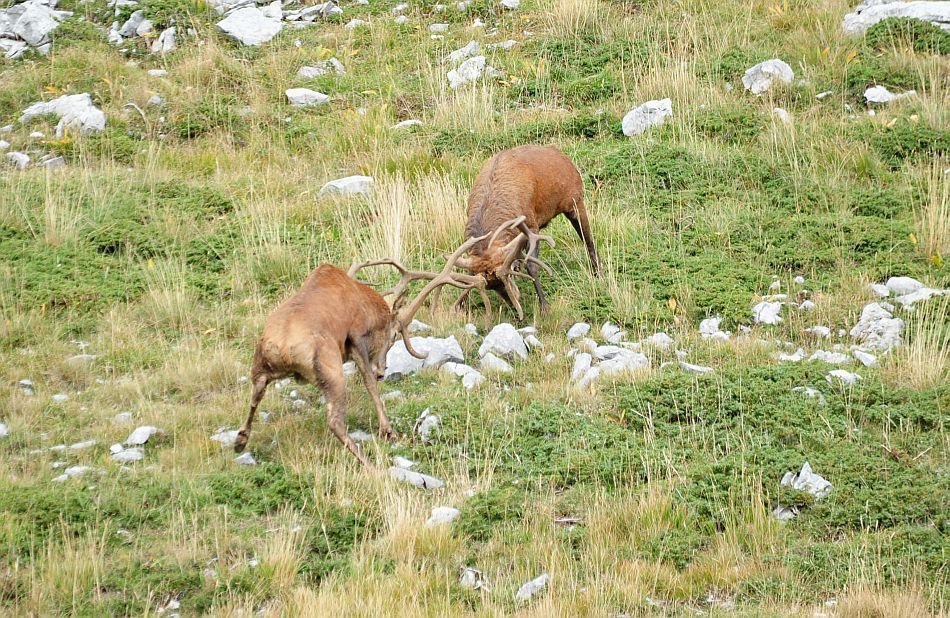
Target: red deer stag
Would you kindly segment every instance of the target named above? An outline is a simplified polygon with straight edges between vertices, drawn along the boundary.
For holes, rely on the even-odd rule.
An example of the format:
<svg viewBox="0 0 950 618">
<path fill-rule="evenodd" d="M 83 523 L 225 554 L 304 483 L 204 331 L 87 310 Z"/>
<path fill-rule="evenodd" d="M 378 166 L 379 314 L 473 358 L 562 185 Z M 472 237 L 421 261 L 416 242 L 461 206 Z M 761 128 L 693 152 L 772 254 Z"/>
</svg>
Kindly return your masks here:
<svg viewBox="0 0 950 618">
<path fill-rule="evenodd" d="M 236 452 L 243 451 L 248 441 L 254 416 L 269 383 L 277 379 L 292 376 L 318 387 L 326 397 L 326 416 L 329 429 L 364 465 L 373 466 L 347 433 L 345 418 L 345 381 L 342 365 L 348 359 L 355 361 L 376 409 L 380 436 L 388 438 L 394 435 L 375 382 L 384 376 L 387 353 L 397 337 L 401 336 L 409 353 L 418 358 L 423 358 L 411 345 L 407 329 L 414 316 L 430 293 L 446 284 L 469 290 L 477 287 L 487 304 L 484 288 L 485 281 L 480 277 L 453 272 L 457 260 L 475 244 L 485 239 L 486 235 L 465 242 L 449 257 L 441 273 L 408 270 L 394 260 L 380 260 L 353 265 L 347 273 L 329 264 L 321 265 L 312 272 L 299 290 L 276 309 L 266 321 L 263 333 L 256 347 L 251 372 L 253 390 L 249 415 L 239 431 L 234 446 Z M 403 275 L 395 287 L 381 294 L 353 278 L 360 268 L 382 264 L 394 266 Z M 411 302 L 406 303 L 409 284 L 418 280 L 430 280 Z M 391 308 L 383 297 L 393 293 L 393 303 Z"/>
<path fill-rule="evenodd" d="M 517 311 L 519 319 L 523 319 L 520 295 L 514 277 L 524 276 L 532 279 L 542 311 L 549 309 L 538 278 L 538 268 L 551 271 L 539 258 L 539 241 L 553 242 L 550 238 L 537 233 L 555 217 L 562 213 L 570 222 L 586 246 L 592 270 L 596 276 L 600 273 L 599 261 L 583 201 L 583 182 L 577 169 L 566 155 L 554 147 L 527 145 L 500 152 L 488 160 L 476 178 L 468 199 L 467 238 L 475 238 L 499 230 L 488 242 L 479 242 L 472 248 L 469 259 L 459 260 L 459 266 L 484 277 L 488 288 L 495 290 Z M 459 308 L 470 290 L 465 290 L 457 303 Z M 523 220 L 515 225 L 503 225 L 518 217 Z M 527 274 L 521 272 L 521 265 L 526 265 Z"/>
</svg>

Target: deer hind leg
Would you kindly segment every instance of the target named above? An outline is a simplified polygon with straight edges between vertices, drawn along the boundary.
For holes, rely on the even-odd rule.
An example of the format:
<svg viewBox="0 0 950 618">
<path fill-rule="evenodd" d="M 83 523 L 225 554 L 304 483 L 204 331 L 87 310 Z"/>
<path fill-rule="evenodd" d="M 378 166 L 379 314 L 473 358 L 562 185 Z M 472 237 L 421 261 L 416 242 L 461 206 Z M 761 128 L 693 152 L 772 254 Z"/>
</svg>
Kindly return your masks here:
<svg viewBox="0 0 950 618">
<path fill-rule="evenodd" d="M 342 367 L 342 360 L 337 352 L 333 351 L 323 357 L 317 358 L 314 363 L 314 375 L 304 376 L 307 380 L 322 390 L 327 400 L 326 409 L 327 426 L 330 430 L 350 452 L 354 454 L 361 463 L 368 467 L 372 468 L 373 464 L 348 434 L 346 423 L 346 403 L 345 380 Z"/>
<path fill-rule="evenodd" d="M 586 210 L 581 200 L 576 200 L 571 205 L 564 213 L 572 225 L 578 235 L 584 243 L 589 257 L 592 271 L 596 277 L 601 273 L 599 260 L 590 227 Z"/>
<path fill-rule="evenodd" d="M 273 378 L 270 374 L 263 369 L 260 362 L 256 357 L 252 373 L 252 380 L 253 388 L 250 406 L 250 411 L 244 423 L 240 429 L 234 444 L 234 451 L 240 454 L 246 447 L 257 408 L 261 401 L 268 385 Z"/>
</svg>

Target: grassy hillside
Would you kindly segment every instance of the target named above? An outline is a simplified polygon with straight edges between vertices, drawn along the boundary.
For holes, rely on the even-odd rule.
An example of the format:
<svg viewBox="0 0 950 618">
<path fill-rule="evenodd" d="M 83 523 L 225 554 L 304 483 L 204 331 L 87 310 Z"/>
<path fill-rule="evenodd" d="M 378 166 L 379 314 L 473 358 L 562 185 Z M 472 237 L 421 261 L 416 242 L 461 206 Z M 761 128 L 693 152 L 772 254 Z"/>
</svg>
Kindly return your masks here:
<svg viewBox="0 0 950 618">
<path fill-rule="evenodd" d="M 950 35 L 897 23 L 851 38 L 841 32 L 845 0 L 710 2 L 697 0 L 525 0 L 513 11 L 487 0 L 432 15 L 432 0 L 409 0 L 406 24 L 395 23 L 392 0 L 342 4 L 345 13 L 301 30 L 286 29 L 261 48 L 239 46 L 216 30 L 217 15 L 200 1 L 146 0 L 140 5 L 158 28 L 177 24 L 180 48 L 164 57 L 150 54 L 142 38 L 111 46 L 102 28 L 118 18 L 103 0 L 59 2 L 76 13 L 53 32 L 52 53 L 0 63 L 0 137 L 34 158 L 62 154 L 64 169 L 0 170 L 0 419 L 10 434 L 0 438 L 0 613 L 14 615 L 124 615 L 321 616 L 604 616 L 679 615 L 904 617 L 950 612 L 950 463 L 950 296 L 894 311 L 905 321 L 904 342 L 873 366 L 845 365 L 864 378 L 852 387 L 825 380 L 833 366 L 820 361 L 779 362 L 778 353 L 855 344 L 847 334 L 874 296 L 867 284 L 907 275 L 935 288 L 950 288 Z M 260 465 L 242 467 L 210 435 L 242 423 L 251 393 L 244 377 L 265 316 L 319 264 L 393 255 L 412 267 L 435 267 L 463 238 L 466 194 L 479 167 L 493 152 L 524 143 L 556 144 L 580 168 L 604 275 L 591 277 L 583 245 L 564 219 L 549 227 L 558 247 L 543 254 L 555 273 L 542 279 L 553 312 L 539 316 L 525 283 L 526 310 L 545 348 L 471 391 L 437 371 L 382 385 L 399 440 L 365 445 L 384 472 L 365 471 L 328 432 L 318 392 L 308 385 L 269 390 L 249 446 Z M 627 330 L 630 342 L 664 331 L 676 341 L 670 349 L 645 345 L 651 368 L 576 389 L 565 330 L 576 321 L 592 322 L 592 337 L 608 319 Z M 105 132 L 55 138 L 55 117 L 16 122 L 30 103 L 86 91 L 106 114 Z M 483 44 L 510 39 L 518 45 L 486 51 L 502 76 L 452 91 L 441 57 L 475 39 Z M 488 320 L 477 303 L 459 315 L 448 296 L 419 315 L 438 336 L 456 335 L 473 366 L 480 340 L 462 329 L 471 320 L 483 334 L 513 312 Z M 742 72 L 769 57 L 787 61 L 796 79 L 757 98 L 742 89 Z M 669 97 L 673 119 L 633 139 L 622 135 L 620 120 L 634 105 Z M 814 301 L 813 311 L 785 307 L 780 325 L 753 324 L 751 308 L 774 283 L 793 299 Z M 444 490 L 427 492 L 389 479 L 384 470 L 397 454 L 447 482 Z M 165 430 L 145 444 L 145 460 L 122 468 L 107 449 L 142 424 Z M 821 501 L 778 484 L 806 461 L 834 487 Z M 356 173 L 376 178 L 373 198 L 318 196 L 324 182 Z M 376 431 L 375 413 L 358 377 L 349 391 L 349 428 Z M 284 91 L 299 85 L 331 95 L 329 104 L 304 109 L 288 106 Z M 413 423 L 427 406 L 442 417 L 441 431 L 431 444 L 413 438 Z M 869 110 L 862 93 L 872 84 L 919 94 Z M 347 73 L 300 81 L 297 70 L 329 57 L 339 58 Z M 698 321 L 716 315 L 733 335 L 727 343 L 699 337 Z M 434 506 L 455 506 L 462 514 L 451 526 L 423 527 Z M 543 573 L 552 578 L 529 603 L 514 600 L 519 586 Z M 474 591 L 459 584 L 463 567 L 481 570 L 491 589 Z M 92 465 L 106 472 L 53 483 L 63 466 Z M 777 504 L 799 507 L 799 517 L 782 524 L 770 514 Z M 683 372 L 675 350 L 712 373 Z M 827 405 L 794 390 L 796 386 L 820 389 Z M 444 39 L 433 39 L 427 25 L 449 23 Z M 48 450 L 88 440 L 97 444 L 74 450 Z M 343 28 L 354 17 L 369 21 L 367 28 Z M 829 339 L 804 329 L 829 326 Z M 423 125 L 392 129 L 407 118 Z M 16 384 L 31 379 L 35 395 Z"/>
</svg>

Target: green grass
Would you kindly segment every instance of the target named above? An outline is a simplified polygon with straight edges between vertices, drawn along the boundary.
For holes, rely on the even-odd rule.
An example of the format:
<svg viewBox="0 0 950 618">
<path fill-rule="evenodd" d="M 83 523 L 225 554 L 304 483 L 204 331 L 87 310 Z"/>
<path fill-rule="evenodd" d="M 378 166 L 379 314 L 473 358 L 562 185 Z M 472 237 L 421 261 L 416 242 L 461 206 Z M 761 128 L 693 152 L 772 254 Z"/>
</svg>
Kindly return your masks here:
<svg viewBox="0 0 950 618">
<path fill-rule="evenodd" d="M 880 367 L 849 366 L 865 378 L 852 389 L 829 385 L 824 362 L 778 363 L 773 359 L 785 346 L 848 351 L 849 336 L 820 339 L 802 331 L 817 324 L 848 331 L 873 296 L 865 286 L 895 276 L 914 276 L 932 287 L 950 288 L 944 213 L 950 144 L 946 34 L 918 22 L 887 19 L 855 39 L 839 31 L 845 6 L 524 0 L 518 12 L 486 0 L 433 15 L 433 1 L 410 1 L 408 25 L 393 24 L 394 0 L 346 5 L 344 16 L 281 34 L 261 48 L 243 48 L 217 33 L 209 6 L 189 1 L 150 0 L 140 5 L 159 28 L 178 25 L 180 50 L 155 59 L 141 39 L 113 49 L 98 28 L 118 19 L 102 0 L 85 5 L 65 0 L 59 6 L 77 12 L 56 30 L 50 57 L 0 62 L 0 125 L 13 124 L 10 149 L 67 157 L 63 171 L 0 170 L 0 419 L 10 430 L 0 441 L 0 615 L 143 615 L 180 601 L 182 615 L 655 615 L 811 616 L 835 598 L 839 616 L 938 616 L 950 609 L 947 427 L 948 389 L 945 311 L 905 311 L 907 346 L 880 357 Z M 242 422 L 250 394 L 244 376 L 265 317 L 317 264 L 383 256 L 394 242 L 409 267 L 434 268 L 463 234 L 466 191 L 490 154 L 525 143 L 556 144 L 578 164 L 605 273 L 590 278 L 585 250 L 566 220 L 549 226 L 558 248 L 542 254 L 554 271 L 541 280 L 554 311 L 538 316 L 527 284 L 523 300 L 546 348 L 473 392 L 435 372 L 381 385 L 404 394 L 386 405 L 400 440 L 366 447 L 383 468 L 398 454 L 448 483 L 445 491 L 425 493 L 362 469 L 329 434 L 317 390 L 304 384 L 267 392 L 249 447 L 261 465 L 242 468 L 208 436 Z M 662 330 L 676 339 L 674 350 L 645 349 L 651 369 L 573 389 L 564 330 L 578 320 L 619 323 L 634 341 Z M 55 140 L 55 117 L 15 122 L 29 103 L 87 91 L 109 118 L 104 133 Z M 476 89 L 449 91 L 440 58 L 474 39 L 484 43 L 517 39 L 514 49 L 486 53 L 503 76 Z M 752 325 L 751 307 L 777 277 L 783 293 L 815 300 L 813 312 L 787 308 L 778 327 Z M 757 98 L 741 90 L 744 70 L 774 56 L 792 65 L 797 82 Z M 454 314 L 446 306 L 418 315 L 440 335 L 456 334 L 471 365 L 480 341 L 461 331 L 468 320 L 490 329 L 477 301 L 470 315 Z M 674 101 L 671 121 L 637 138 L 624 138 L 619 121 L 632 106 L 666 96 Z M 144 423 L 165 429 L 145 446 L 146 460 L 122 470 L 107 449 Z M 352 174 L 372 174 L 382 198 L 328 199 L 317 195 L 324 181 Z M 834 488 L 822 501 L 779 485 L 782 475 L 808 461 Z M 375 431 L 375 413 L 357 378 L 349 380 L 348 428 Z M 331 103 L 313 110 L 287 106 L 283 91 L 298 84 L 332 95 Z M 296 82 L 297 69 L 332 55 L 344 62 L 347 74 Z M 920 95 L 868 111 L 862 95 L 871 84 Z M 427 407 L 443 419 L 438 439 L 426 444 L 411 437 L 416 418 Z M 715 315 L 738 337 L 722 345 L 698 338 L 698 321 Z M 527 605 L 513 601 L 518 586 L 543 572 L 553 575 L 546 591 Z M 53 484 L 59 463 L 100 467 L 106 474 Z M 456 506 L 462 516 L 448 529 L 422 526 L 435 506 Z M 491 591 L 464 590 L 457 581 L 465 565 L 483 570 Z M 677 368 L 675 349 L 714 372 L 695 376 Z M 798 507 L 799 517 L 782 525 L 769 515 L 777 504 Z M 603 18 L 596 24 L 566 21 L 577 4 Z M 93 361 L 69 363 L 78 339 L 89 343 Z M 398 241 L 380 232 L 408 208 Z M 801 385 L 822 390 L 827 406 L 791 390 Z M 99 443 L 80 452 L 47 449 L 88 439 Z M 348 32 L 342 25 L 354 17 L 373 20 L 371 27 Z M 429 38 L 431 22 L 451 24 L 444 40 Z M 389 128 L 407 117 L 424 121 L 408 132 Z M 312 403 L 298 408 L 285 394 L 293 387 Z M 15 384 L 27 377 L 38 394 L 26 397 Z M 785 127 L 771 111 L 785 107 L 794 121 Z M 498 34 L 470 28 L 477 16 Z M 133 427 L 112 419 L 131 411 Z"/>
</svg>

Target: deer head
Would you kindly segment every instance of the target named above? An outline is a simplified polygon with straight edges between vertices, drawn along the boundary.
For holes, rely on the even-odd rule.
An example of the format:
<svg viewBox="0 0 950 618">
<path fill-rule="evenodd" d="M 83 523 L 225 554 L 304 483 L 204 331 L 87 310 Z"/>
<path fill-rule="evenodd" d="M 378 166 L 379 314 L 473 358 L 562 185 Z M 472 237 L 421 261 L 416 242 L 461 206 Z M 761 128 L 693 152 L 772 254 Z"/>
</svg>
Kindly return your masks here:
<svg viewBox="0 0 950 618">
<path fill-rule="evenodd" d="M 523 311 L 520 301 L 520 294 L 514 277 L 532 277 L 521 269 L 528 263 L 536 264 L 548 273 L 552 272 L 548 265 L 534 256 L 541 241 L 553 246 L 554 242 L 551 237 L 533 232 L 527 225 L 523 215 L 504 223 L 495 230 L 485 248 L 479 254 L 457 260 L 457 265 L 467 270 L 474 276 L 479 276 L 484 279 L 486 287 L 490 289 L 503 289 L 507 298 L 515 309 L 519 319 L 523 319 Z M 503 232 L 516 228 L 520 233 L 503 245 L 497 245 L 498 238 Z M 488 235 L 473 240 L 479 241 Z M 465 289 L 463 296 L 469 292 Z"/>
<path fill-rule="evenodd" d="M 468 291 L 476 288 L 489 308 L 487 296 L 484 292 L 486 284 L 484 277 L 454 272 L 457 262 L 476 244 L 490 236 L 486 234 L 479 237 L 470 239 L 457 248 L 454 253 L 447 257 L 445 265 L 441 272 L 421 271 L 411 271 L 395 260 L 391 258 L 355 263 L 351 266 L 347 274 L 352 278 L 363 268 L 384 265 L 393 266 L 401 275 L 401 279 L 395 286 L 381 293 L 384 297 L 392 296 L 391 312 L 389 332 L 389 345 L 401 335 L 408 352 L 418 358 L 426 358 L 412 347 L 408 330 L 408 326 L 429 295 L 445 285 L 450 285 Z M 426 279 L 428 282 L 410 302 L 407 294 L 410 283 Z"/>
</svg>

